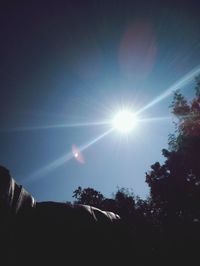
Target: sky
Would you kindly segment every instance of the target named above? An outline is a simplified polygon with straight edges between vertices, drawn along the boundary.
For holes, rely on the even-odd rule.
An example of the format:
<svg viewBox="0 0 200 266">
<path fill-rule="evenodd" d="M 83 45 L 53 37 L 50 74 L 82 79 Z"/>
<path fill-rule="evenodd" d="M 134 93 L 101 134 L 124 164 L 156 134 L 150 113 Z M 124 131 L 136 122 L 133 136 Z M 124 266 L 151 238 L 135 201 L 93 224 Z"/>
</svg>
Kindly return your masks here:
<svg viewBox="0 0 200 266">
<path fill-rule="evenodd" d="M 0 55 L 0 164 L 7 167 L 18 184 L 22 184 L 38 201 L 71 201 L 74 190 L 79 186 L 83 188 L 92 187 L 110 198 L 117 189 L 122 187 L 131 189 L 135 194 L 145 199 L 149 194 L 149 189 L 145 181 L 145 174 L 156 161 L 163 163 L 162 149 L 168 147 L 168 135 L 174 132 L 173 118 L 169 108 L 175 89 L 180 89 L 187 97 L 193 98 L 194 76 L 200 72 L 200 22 L 198 1 L 174 1 L 166 3 L 159 1 L 99 1 L 67 1 L 2 1 L 0 11 L 0 30 L 1 34 Z M 111 118 L 121 109 L 129 109 L 138 114 L 138 125 L 128 134 L 122 134 L 116 130 L 112 130 Z"/>
</svg>

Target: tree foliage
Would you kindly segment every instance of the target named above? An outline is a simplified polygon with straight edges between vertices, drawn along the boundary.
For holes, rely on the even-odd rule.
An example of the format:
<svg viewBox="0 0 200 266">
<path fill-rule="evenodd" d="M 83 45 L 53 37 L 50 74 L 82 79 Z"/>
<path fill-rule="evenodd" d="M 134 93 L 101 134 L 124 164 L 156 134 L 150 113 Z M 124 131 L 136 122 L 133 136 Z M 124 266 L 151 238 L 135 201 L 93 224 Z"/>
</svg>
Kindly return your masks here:
<svg viewBox="0 0 200 266">
<path fill-rule="evenodd" d="M 135 198 L 133 193 L 128 189 L 122 188 L 118 188 L 116 192 L 117 193 L 114 193 L 112 198 L 106 198 L 103 194 L 96 190 L 92 188 L 86 188 L 82 189 L 80 186 L 73 192 L 73 196 L 75 199 L 74 203 L 81 204 L 85 204 L 89 205 L 103 209 L 112 211 L 117 213 L 123 216 L 127 216 L 128 214 L 133 212 L 135 209 Z"/>
<path fill-rule="evenodd" d="M 100 207 L 104 198 L 103 194 L 102 194 L 98 191 L 92 188 L 87 188 L 83 189 L 79 186 L 73 193 L 73 197 L 76 199 L 75 202 L 75 203 L 79 204 L 92 205 L 90 206 Z"/>
<path fill-rule="evenodd" d="M 169 138 L 169 149 L 163 149 L 162 153 L 166 159 L 165 163 L 161 165 L 157 162 L 151 166 L 151 170 L 146 175 L 146 181 L 150 187 L 151 196 L 155 206 L 160 209 L 166 217 L 176 219 L 182 219 L 191 221 L 191 222 L 198 218 L 200 221 L 200 93 L 200 77 L 196 77 L 196 95 L 191 102 L 187 101 L 180 91 L 175 92 L 173 101 L 171 106 L 172 112 L 175 116 L 177 120 L 176 124 L 175 133 Z"/>
</svg>

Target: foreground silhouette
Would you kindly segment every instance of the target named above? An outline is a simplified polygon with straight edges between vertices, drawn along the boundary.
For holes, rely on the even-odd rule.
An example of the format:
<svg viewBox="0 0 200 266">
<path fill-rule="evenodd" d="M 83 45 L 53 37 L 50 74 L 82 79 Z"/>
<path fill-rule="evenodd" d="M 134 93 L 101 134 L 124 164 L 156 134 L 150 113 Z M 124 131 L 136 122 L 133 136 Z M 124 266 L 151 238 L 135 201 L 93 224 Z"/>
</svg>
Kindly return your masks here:
<svg viewBox="0 0 200 266">
<path fill-rule="evenodd" d="M 109 211 L 103 211 L 90 205 L 53 202 L 37 202 L 22 186 L 18 185 L 10 175 L 8 170 L 0 165 L 0 230 L 1 240 L 0 249 L 1 253 L 0 260 L 1 265 L 23 266 L 24 265 L 131 265 L 172 265 L 169 263 L 180 265 L 190 264 L 197 260 L 199 239 L 198 226 L 190 228 L 186 225 L 183 229 L 183 224 L 168 223 L 166 227 L 158 223 L 156 214 L 150 215 L 148 212 L 151 202 L 146 207 L 144 203 L 140 202 L 138 209 L 131 209 L 130 198 L 126 197 L 128 205 L 126 206 L 123 196 L 123 191 L 117 193 L 118 200 L 123 200 L 122 218 L 113 212 Z M 129 205 L 129 214 L 123 211 Z M 190 229 L 195 230 L 195 234 L 192 234 Z"/>
<path fill-rule="evenodd" d="M 124 260 L 124 256 L 121 257 L 122 247 L 124 244 L 123 237 L 124 233 L 121 232 L 120 217 L 112 212 L 107 212 L 88 205 L 53 202 L 38 202 L 21 186 L 16 183 L 6 168 L 0 166 L 0 210 L 1 224 L 0 228 L 1 238 L 1 265 L 70 265 L 80 265 L 80 263 L 84 265 L 93 265 L 97 263 L 105 264 L 105 261 L 114 263 L 122 259 Z"/>
</svg>

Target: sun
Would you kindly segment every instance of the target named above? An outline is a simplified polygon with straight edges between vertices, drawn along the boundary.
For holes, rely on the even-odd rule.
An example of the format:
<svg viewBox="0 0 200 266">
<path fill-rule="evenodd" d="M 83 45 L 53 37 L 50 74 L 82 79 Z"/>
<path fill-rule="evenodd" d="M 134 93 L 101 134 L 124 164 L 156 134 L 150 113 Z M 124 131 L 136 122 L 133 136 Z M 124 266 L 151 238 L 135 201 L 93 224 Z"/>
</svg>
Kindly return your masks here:
<svg viewBox="0 0 200 266">
<path fill-rule="evenodd" d="M 128 133 L 135 127 L 137 123 L 137 119 L 136 115 L 132 112 L 128 110 L 121 110 L 115 115 L 113 120 L 112 122 L 113 128 L 121 132 L 122 133 Z"/>
</svg>

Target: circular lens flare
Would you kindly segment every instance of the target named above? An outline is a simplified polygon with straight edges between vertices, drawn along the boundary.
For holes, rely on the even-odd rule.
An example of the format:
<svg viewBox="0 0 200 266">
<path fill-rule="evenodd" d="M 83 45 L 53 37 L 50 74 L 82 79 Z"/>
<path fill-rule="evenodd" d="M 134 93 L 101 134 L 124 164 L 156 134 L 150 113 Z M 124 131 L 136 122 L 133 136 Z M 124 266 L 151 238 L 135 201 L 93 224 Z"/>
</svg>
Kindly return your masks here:
<svg viewBox="0 0 200 266">
<path fill-rule="evenodd" d="M 112 122 L 114 128 L 123 133 L 127 133 L 131 131 L 136 125 L 137 123 L 137 119 L 135 114 L 130 111 L 126 110 L 122 110 L 117 113 Z"/>
<path fill-rule="evenodd" d="M 72 153 L 74 157 L 79 163 L 84 164 L 85 162 L 84 158 L 80 150 L 77 146 L 73 144 L 72 147 Z"/>
</svg>

